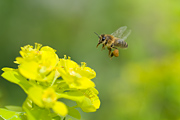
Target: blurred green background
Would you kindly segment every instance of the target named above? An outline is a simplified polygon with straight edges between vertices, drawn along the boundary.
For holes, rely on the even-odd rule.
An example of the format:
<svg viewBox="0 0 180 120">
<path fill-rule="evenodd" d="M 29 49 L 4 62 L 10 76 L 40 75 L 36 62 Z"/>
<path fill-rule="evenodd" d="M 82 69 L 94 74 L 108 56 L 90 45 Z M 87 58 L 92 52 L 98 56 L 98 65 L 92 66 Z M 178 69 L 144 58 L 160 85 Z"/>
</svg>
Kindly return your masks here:
<svg viewBox="0 0 180 120">
<path fill-rule="evenodd" d="M 101 107 L 94 113 L 85 113 L 81 112 L 82 120 L 102 119 L 103 120 L 180 120 L 180 0 L 113 0 L 109 1 L 99 0 L 88 0 L 90 1 L 81 0 L 0 0 L 0 52 L 1 56 L 0 63 L 0 68 L 5 67 L 10 67 L 17 68 L 17 65 L 13 63 L 15 57 L 19 56 L 20 47 L 28 44 L 32 45 L 36 42 L 49 46 L 57 50 L 57 54 L 61 57 L 66 54 L 79 64 L 82 62 L 86 62 L 88 66 L 94 69 L 98 76 L 93 80 L 100 93 Z M 108 50 L 101 51 L 100 46 L 97 50 L 98 37 L 93 32 L 110 34 L 122 26 L 126 26 L 133 31 L 126 41 L 129 45 L 129 48 L 125 50 L 121 49 L 119 57 L 111 59 L 108 56 Z M 1 76 L 0 81 L 0 107 L 7 105 L 22 105 L 26 96 L 20 87 L 5 80 Z"/>
</svg>

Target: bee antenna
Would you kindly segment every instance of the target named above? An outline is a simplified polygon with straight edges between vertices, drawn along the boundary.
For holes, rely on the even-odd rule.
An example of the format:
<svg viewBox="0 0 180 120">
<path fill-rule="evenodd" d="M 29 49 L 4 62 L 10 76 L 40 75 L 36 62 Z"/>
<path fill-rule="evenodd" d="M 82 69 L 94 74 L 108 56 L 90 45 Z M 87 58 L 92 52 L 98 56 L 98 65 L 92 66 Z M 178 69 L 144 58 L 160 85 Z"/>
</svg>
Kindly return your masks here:
<svg viewBox="0 0 180 120">
<path fill-rule="evenodd" d="M 95 31 L 94 33 L 100 38 L 100 37 Z"/>
</svg>

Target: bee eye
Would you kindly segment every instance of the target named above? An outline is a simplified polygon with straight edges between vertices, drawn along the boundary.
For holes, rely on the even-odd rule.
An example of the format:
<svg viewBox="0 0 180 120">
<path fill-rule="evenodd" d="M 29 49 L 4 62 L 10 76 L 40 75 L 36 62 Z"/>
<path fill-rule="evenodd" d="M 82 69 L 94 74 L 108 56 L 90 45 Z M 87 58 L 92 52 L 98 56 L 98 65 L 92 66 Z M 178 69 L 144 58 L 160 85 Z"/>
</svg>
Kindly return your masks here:
<svg viewBox="0 0 180 120">
<path fill-rule="evenodd" d="M 103 37 L 102 40 L 103 41 L 107 38 Z"/>
</svg>

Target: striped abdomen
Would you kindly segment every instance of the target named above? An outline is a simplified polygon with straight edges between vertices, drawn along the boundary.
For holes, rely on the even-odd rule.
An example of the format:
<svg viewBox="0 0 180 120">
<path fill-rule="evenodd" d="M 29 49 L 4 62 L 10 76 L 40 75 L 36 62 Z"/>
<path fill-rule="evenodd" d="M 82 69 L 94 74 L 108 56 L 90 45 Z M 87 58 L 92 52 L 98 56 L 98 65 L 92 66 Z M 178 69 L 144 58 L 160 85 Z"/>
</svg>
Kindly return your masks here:
<svg viewBox="0 0 180 120">
<path fill-rule="evenodd" d="M 127 48 L 128 46 L 128 45 L 125 41 L 120 39 L 116 39 L 114 43 L 114 46 L 122 48 Z"/>
</svg>

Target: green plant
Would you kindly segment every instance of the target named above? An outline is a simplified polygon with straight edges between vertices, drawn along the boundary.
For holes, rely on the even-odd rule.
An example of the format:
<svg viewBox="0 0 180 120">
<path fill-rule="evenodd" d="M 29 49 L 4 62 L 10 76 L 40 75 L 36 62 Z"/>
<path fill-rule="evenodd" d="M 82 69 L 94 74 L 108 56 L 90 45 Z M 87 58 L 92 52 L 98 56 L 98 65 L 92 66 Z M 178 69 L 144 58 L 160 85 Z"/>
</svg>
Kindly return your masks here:
<svg viewBox="0 0 180 120">
<path fill-rule="evenodd" d="M 27 120 L 25 119 L 34 120 L 52 120 L 50 119 L 57 120 L 62 119 L 69 115 L 78 119 L 82 118 L 81 117 L 79 111 L 74 108 L 80 107 L 84 112 L 95 112 L 100 106 L 100 101 L 98 96 L 98 92 L 95 88 L 95 84 L 91 81 L 96 75 L 94 70 L 86 66 L 86 63 L 82 62 L 80 66 L 75 62 L 65 56 L 59 59 L 54 49 L 48 46 L 42 46 L 41 44 L 35 43 L 35 47 L 28 45 L 21 47 L 20 53 L 21 57 L 17 57 L 15 63 L 19 65 L 17 69 L 9 68 L 3 68 L 4 73 L 1 75 L 6 79 L 11 82 L 19 85 L 24 91 L 27 95 L 27 97 L 22 106 L 22 107 L 11 106 L 7 106 L 6 109 L 2 108 L 0 110 L 0 116 L 5 119 L 10 119 Z M 71 100 L 76 102 L 76 105 L 71 107 L 67 105 L 61 101 L 62 98 Z"/>
</svg>

